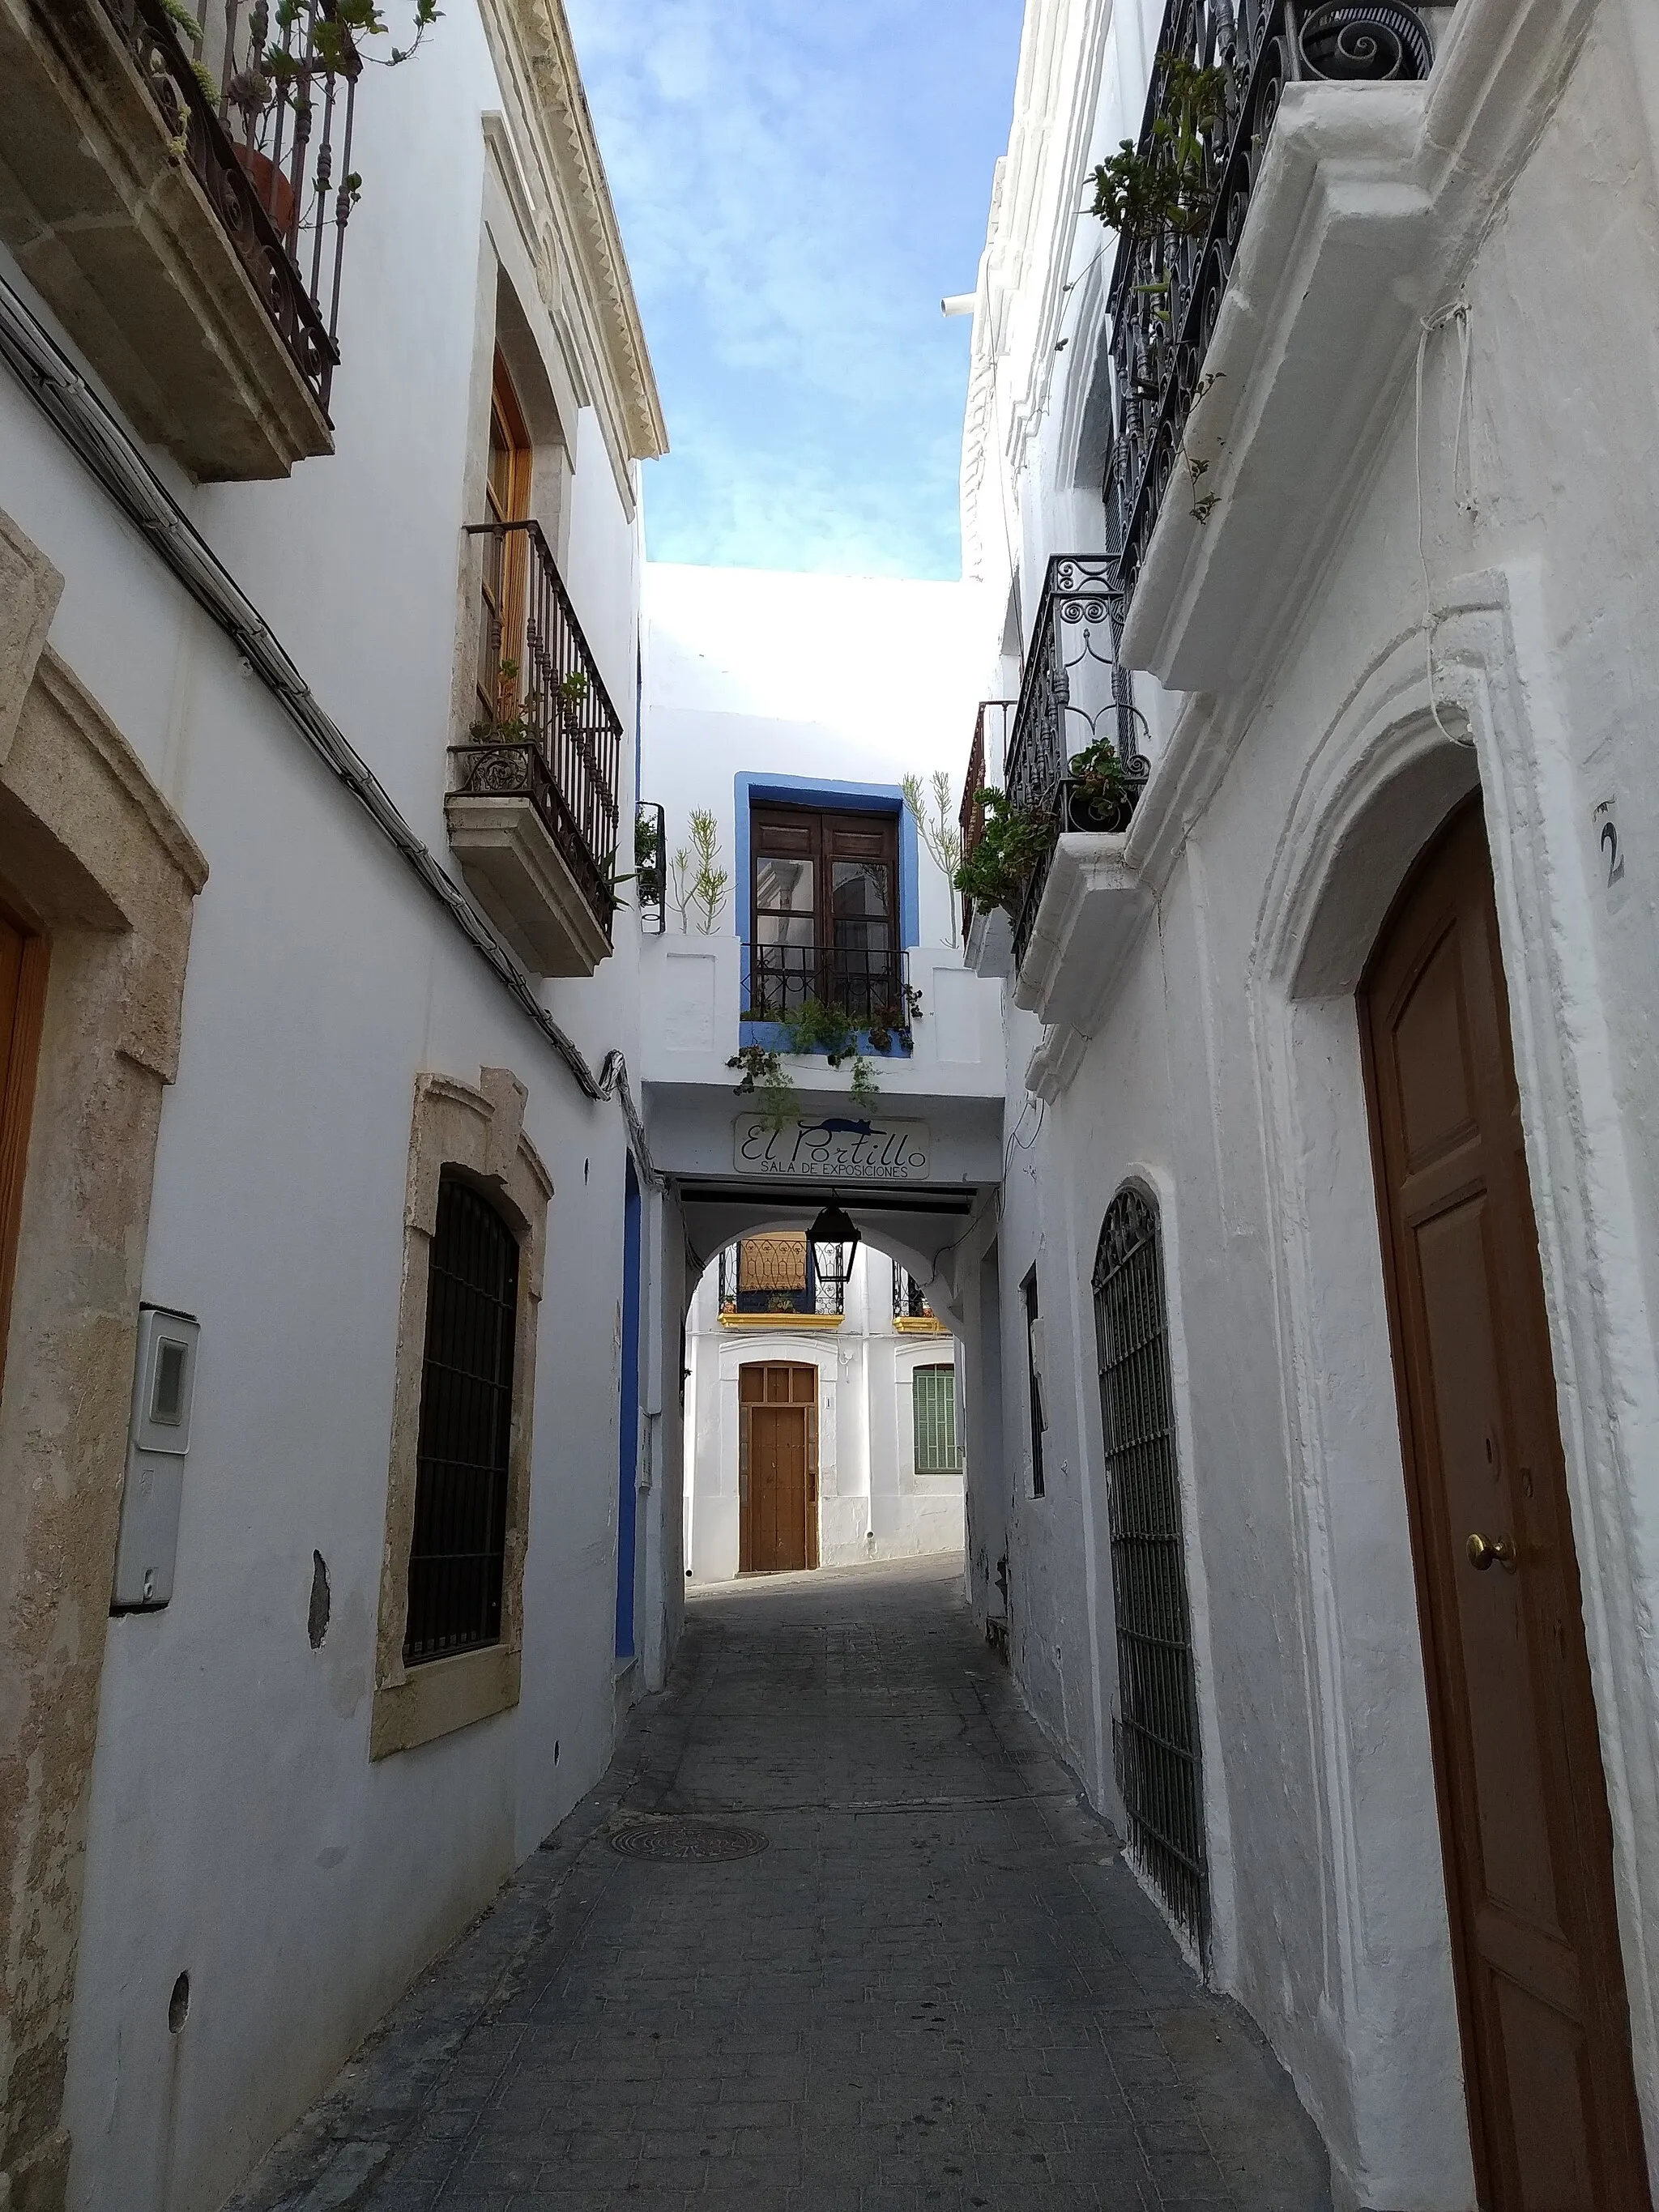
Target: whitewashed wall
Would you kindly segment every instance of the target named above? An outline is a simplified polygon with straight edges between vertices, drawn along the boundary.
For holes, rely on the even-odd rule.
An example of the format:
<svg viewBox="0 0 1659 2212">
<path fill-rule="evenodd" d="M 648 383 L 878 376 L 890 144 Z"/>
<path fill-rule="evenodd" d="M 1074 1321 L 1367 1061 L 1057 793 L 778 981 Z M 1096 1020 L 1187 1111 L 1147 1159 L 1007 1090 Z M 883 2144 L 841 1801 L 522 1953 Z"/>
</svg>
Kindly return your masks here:
<svg viewBox="0 0 1659 2212">
<path fill-rule="evenodd" d="M 108 1641 L 93 1797 L 69 2099 L 76 2212 L 210 2212 L 403 1990 L 602 1771 L 611 1751 L 624 1124 L 617 1104 L 587 1104 L 567 1069 L 7 377 L 0 377 L 0 502 L 67 578 L 51 641 L 109 712 L 210 859 L 187 975 L 180 1072 L 164 1106 L 143 1293 L 202 1317 L 199 1377 L 173 1603 L 162 1612 L 87 1624 Z M 481 462 L 495 280 L 484 116 L 505 105 L 477 13 L 453 7 L 414 63 L 364 84 L 354 158 L 366 181 L 347 249 L 333 458 L 303 464 L 289 483 L 176 489 L 331 714 L 439 856 L 459 616 L 459 532 Z M 421 1070 L 477 1080 L 481 1064 L 511 1067 L 529 1088 L 525 1127 L 552 1173 L 524 1600 L 523 1695 L 518 1709 L 377 1765 L 368 1752 L 412 1096 Z M 623 819 L 631 809 L 641 532 L 590 407 L 564 425 L 571 454 L 565 579 L 626 727 Z M 681 1234 L 656 1205 L 644 1400 L 653 1486 L 641 1499 L 643 1674 L 659 1681 L 682 1607 L 677 1374 Z M 614 954 L 591 981 L 547 986 L 547 1001 L 595 1066 L 616 1046 L 637 1066 L 636 931 L 623 914 Z M 306 1632 L 315 1551 L 327 1563 L 332 1617 L 319 1650 Z M 190 2021 L 171 2037 L 167 1999 L 179 1972 L 191 1976 Z M 535 295 L 522 301 L 539 345 L 556 344 Z"/>
<path fill-rule="evenodd" d="M 916 1473 L 911 1379 L 917 1365 L 954 1364 L 956 1345 L 950 1334 L 908 1334 L 892 1329 L 891 1261 L 866 1245 L 854 1256 L 842 1325 L 823 1330 L 721 1327 L 717 1264 L 705 1272 L 693 1300 L 688 1329 L 689 1383 L 685 1481 L 686 1560 L 695 1582 L 714 1582 L 737 1576 L 740 1554 L 738 1368 L 764 1360 L 813 1365 L 818 1375 L 820 1565 L 828 1567 L 957 1551 L 962 1545 L 963 1486 L 961 1475 Z"/>
<path fill-rule="evenodd" d="M 1157 1191 L 1162 1209 L 1204 1742 L 1215 1980 L 1243 1998 L 1287 2065 L 1333 2149 L 1338 2202 L 1405 2212 L 1462 2212 L 1473 2199 L 1441 1866 L 1352 994 L 1361 959 L 1412 854 L 1462 790 L 1485 793 L 1610 1803 L 1637 2074 L 1659 2151 L 1656 1771 L 1659 1528 L 1647 1465 L 1659 1420 L 1651 1306 L 1659 1169 L 1651 1060 L 1659 1013 L 1653 780 L 1644 772 L 1659 682 L 1650 613 L 1659 586 L 1650 514 L 1659 440 L 1659 47 L 1649 10 L 1607 0 L 1598 7 L 1527 10 L 1540 64 L 1532 149 L 1461 283 L 1471 328 L 1472 514 L 1454 498 L 1457 348 L 1431 341 L 1419 433 L 1407 351 L 1347 483 L 1334 542 L 1285 618 L 1286 646 L 1241 697 L 1183 702 L 1136 677 L 1158 761 L 1127 849 L 1157 895 L 1151 923 L 1048 1105 L 1010 1097 L 1011 1164 L 996 1237 L 1002 1346 L 1000 1458 L 988 1455 L 977 1238 L 956 1273 L 967 1341 L 969 1589 L 988 1612 L 1006 1549 L 1015 1667 L 1039 1714 L 1115 1815 L 1109 1753 L 1115 1667 L 1090 1277 L 1104 1209 L 1131 1177 Z M 1018 566 L 1028 622 L 1047 555 L 1104 546 L 1085 428 L 1100 325 L 1098 225 L 1073 220 L 1066 180 L 1035 204 L 1032 165 L 1070 144 L 1073 180 L 1138 118 L 1150 7 L 1118 8 L 1109 32 L 1089 6 L 1060 0 L 1029 10 L 1021 101 L 984 269 L 963 491 L 988 592 L 1000 603 Z M 1048 1400 L 1046 1498 L 1031 1498 L 1020 1279 L 1038 1267 Z M 1441 696 L 1468 714 L 1472 748 L 1438 736 L 1424 675 L 1419 436 Z M 1599 805 L 1613 801 L 1629 886 L 1609 899 Z M 1026 1065 L 1040 1025 L 1008 1008 L 1010 1070 Z M 1260 455 L 1261 483 L 1300 464 L 1290 448 Z M 1497 17 L 1463 5 L 1459 35 L 1484 40 Z"/>
<path fill-rule="evenodd" d="M 972 586 L 741 570 L 708 569 L 652 563 L 646 568 L 646 706 L 642 795 L 665 806 L 670 850 L 684 842 L 690 810 L 708 807 L 720 821 L 722 863 L 735 875 L 734 778 L 742 771 L 896 786 L 905 773 L 948 772 L 959 801 L 979 698 L 982 598 Z M 951 943 L 951 897 L 941 872 L 921 854 L 919 872 L 921 944 L 937 948 Z M 738 909 L 736 881 L 718 933 L 732 934 Z"/>
</svg>

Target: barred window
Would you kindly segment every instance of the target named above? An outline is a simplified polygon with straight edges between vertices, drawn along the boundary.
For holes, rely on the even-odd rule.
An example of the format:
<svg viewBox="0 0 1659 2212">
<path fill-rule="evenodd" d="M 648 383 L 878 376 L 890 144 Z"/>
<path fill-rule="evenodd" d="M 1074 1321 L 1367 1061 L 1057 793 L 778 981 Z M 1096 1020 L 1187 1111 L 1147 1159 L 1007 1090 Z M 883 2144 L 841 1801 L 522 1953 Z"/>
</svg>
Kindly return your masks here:
<svg viewBox="0 0 1659 2212">
<path fill-rule="evenodd" d="M 1147 1875 L 1201 1951 L 1206 1939 L 1207 1886 L 1200 1771 L 1199 1716 L 1186 1574 L 1166 1305 L 1158 1213 L 1149 1197 L 1130 1187 L 1115 1197 L 1103 1227 L 1093 1277 L 1119 1668 L 1119 1717 L 1114 1727 L 1115 1758 L 1133 1846 Z"/>
<path fill-rule="evenodd" d="M 512 1396 L 520 1255 L 514 1233 L 492 1205 L 469 1183 L 447 1174 L 441 1178 L 430 1255 L 404 1658 L 409 1664 L 495 1643 L 501 1638 L 512 1419 Z"/>
<path fill-rule="evenodd" d="M 954 1366 L 948 1364 L 920 1366 L 914 1370 L 912 1389 L 915 1468 L 918 1474 L 956 1474 L 960 1468 L 960 1457 L 956 1424 Z"/>
</svg>

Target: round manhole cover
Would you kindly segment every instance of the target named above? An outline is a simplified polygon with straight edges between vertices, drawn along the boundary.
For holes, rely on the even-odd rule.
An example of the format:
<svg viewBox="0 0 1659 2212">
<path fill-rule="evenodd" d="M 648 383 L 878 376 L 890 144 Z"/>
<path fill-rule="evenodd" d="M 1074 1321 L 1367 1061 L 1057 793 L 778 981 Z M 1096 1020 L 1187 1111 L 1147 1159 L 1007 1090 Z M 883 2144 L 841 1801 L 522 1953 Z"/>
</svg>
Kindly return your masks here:
<svg viewBox="0 0 1659 2212">
<path fill-rule="evenodd" d="M 766 1849 L 769 1839 L 761 1832 L 738 1824 L 700 1819 L 669 1817 L 638 1822 L 614 1830 L 610 1838 L 611 1849 L 624 1856 L 655 1862 L 726 1862 L 752 1856 Z"/>
</svg>

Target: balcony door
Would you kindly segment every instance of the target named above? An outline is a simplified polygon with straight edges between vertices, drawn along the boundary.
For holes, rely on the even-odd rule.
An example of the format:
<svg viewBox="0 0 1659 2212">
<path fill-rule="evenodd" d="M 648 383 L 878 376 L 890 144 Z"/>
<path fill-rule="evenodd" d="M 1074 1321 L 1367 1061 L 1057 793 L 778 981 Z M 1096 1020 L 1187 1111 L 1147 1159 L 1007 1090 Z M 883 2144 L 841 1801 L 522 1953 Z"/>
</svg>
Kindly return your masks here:
<svg viewBox="0 0 1659 2212">
<path fill-rule="evenodd" d="M 511 721 L 521 700 L 527 549 L 524 533 L 502 527 L 526 520 L 530 511 L 533 453 L 524 415 L 505 362 L 498 351 L 495 359 L 485 492 L 487 521 L 496 528 L 484 538 L 477 683 L 481 720 L 495 726 Z"/>
<path fill-rule="evenodd" d="M 1423 861 L 1384 928 L 1360 992 L 1383 1244 L 1479 2201 L 1486 2212 L 1643 2212 L 1649 2207 L 1614 1900 L 1611 1833 L 1558 1417 L 1540 1258 L 1522 1142 L 1490 863 L 1479 803 L 1464 809 Z"/>
<path fill-rule="evenodd" d="M 902 1020 L 899 988 L 898 819 L 896 812 L 834 812 L 771 803 L 751 811 L 752 955 L 750 997 L 760 1018 L 781 1019 L 797 1012 L 810 998 L 847 1015 L 858 1028 Z"/>
</svg>

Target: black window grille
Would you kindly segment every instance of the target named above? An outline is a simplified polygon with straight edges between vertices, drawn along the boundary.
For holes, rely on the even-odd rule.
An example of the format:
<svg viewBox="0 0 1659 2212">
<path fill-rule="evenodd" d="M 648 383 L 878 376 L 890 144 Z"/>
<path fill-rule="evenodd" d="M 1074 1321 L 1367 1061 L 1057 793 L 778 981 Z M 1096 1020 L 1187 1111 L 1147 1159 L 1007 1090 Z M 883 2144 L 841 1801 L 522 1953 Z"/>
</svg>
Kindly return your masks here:
<svg viewBox="0 0 1659 2212">
<path fill-rule="evenodd" d="M 1047 1425 L 1042 1393 L 1039 1304 L 1036 1271 L 1034 1267 L 1022 1281 L 1021 1292 L 1024 1312 L 1028 1366 L 1028 1394 L 1032 1461 L 1032 1495 L 1042 1498 L 1046 1491 L 1042 1441 Z"/>
<path fill-rule="evenodd" d="M 496 1642 L 501 1637 L 511 1435 L 519 1254 L 514 1232 L 488 1200 L 465 1182 L 446 1176 L 441 1182 L 435 1231 L 431 1247 L 404 1658 L 410 1664 Z"/>
<path fill-rule="evenodd" d="M 1093 1277 L 1119 1665 L 1119 1717 L 1114 1724 L 1114 1761 L 1128 1819 L 1132 1847 L 1170 1911 L 1203 1954 L 1207 1935 L 1207 1884 L 1198 1710 L 1185 1563 L 1164 1286 L 1157 1209 L 1139 1190 L 1126 1188 L 1111 1202 L 1101 1235 Z"/>
<path fill-rule="evenodd" d="M 919 1283 L 895 1261 L 893 1267 L 893 1310 L 895 1319 L 931 1320 L 935 1318 Z"/>
</svg>

